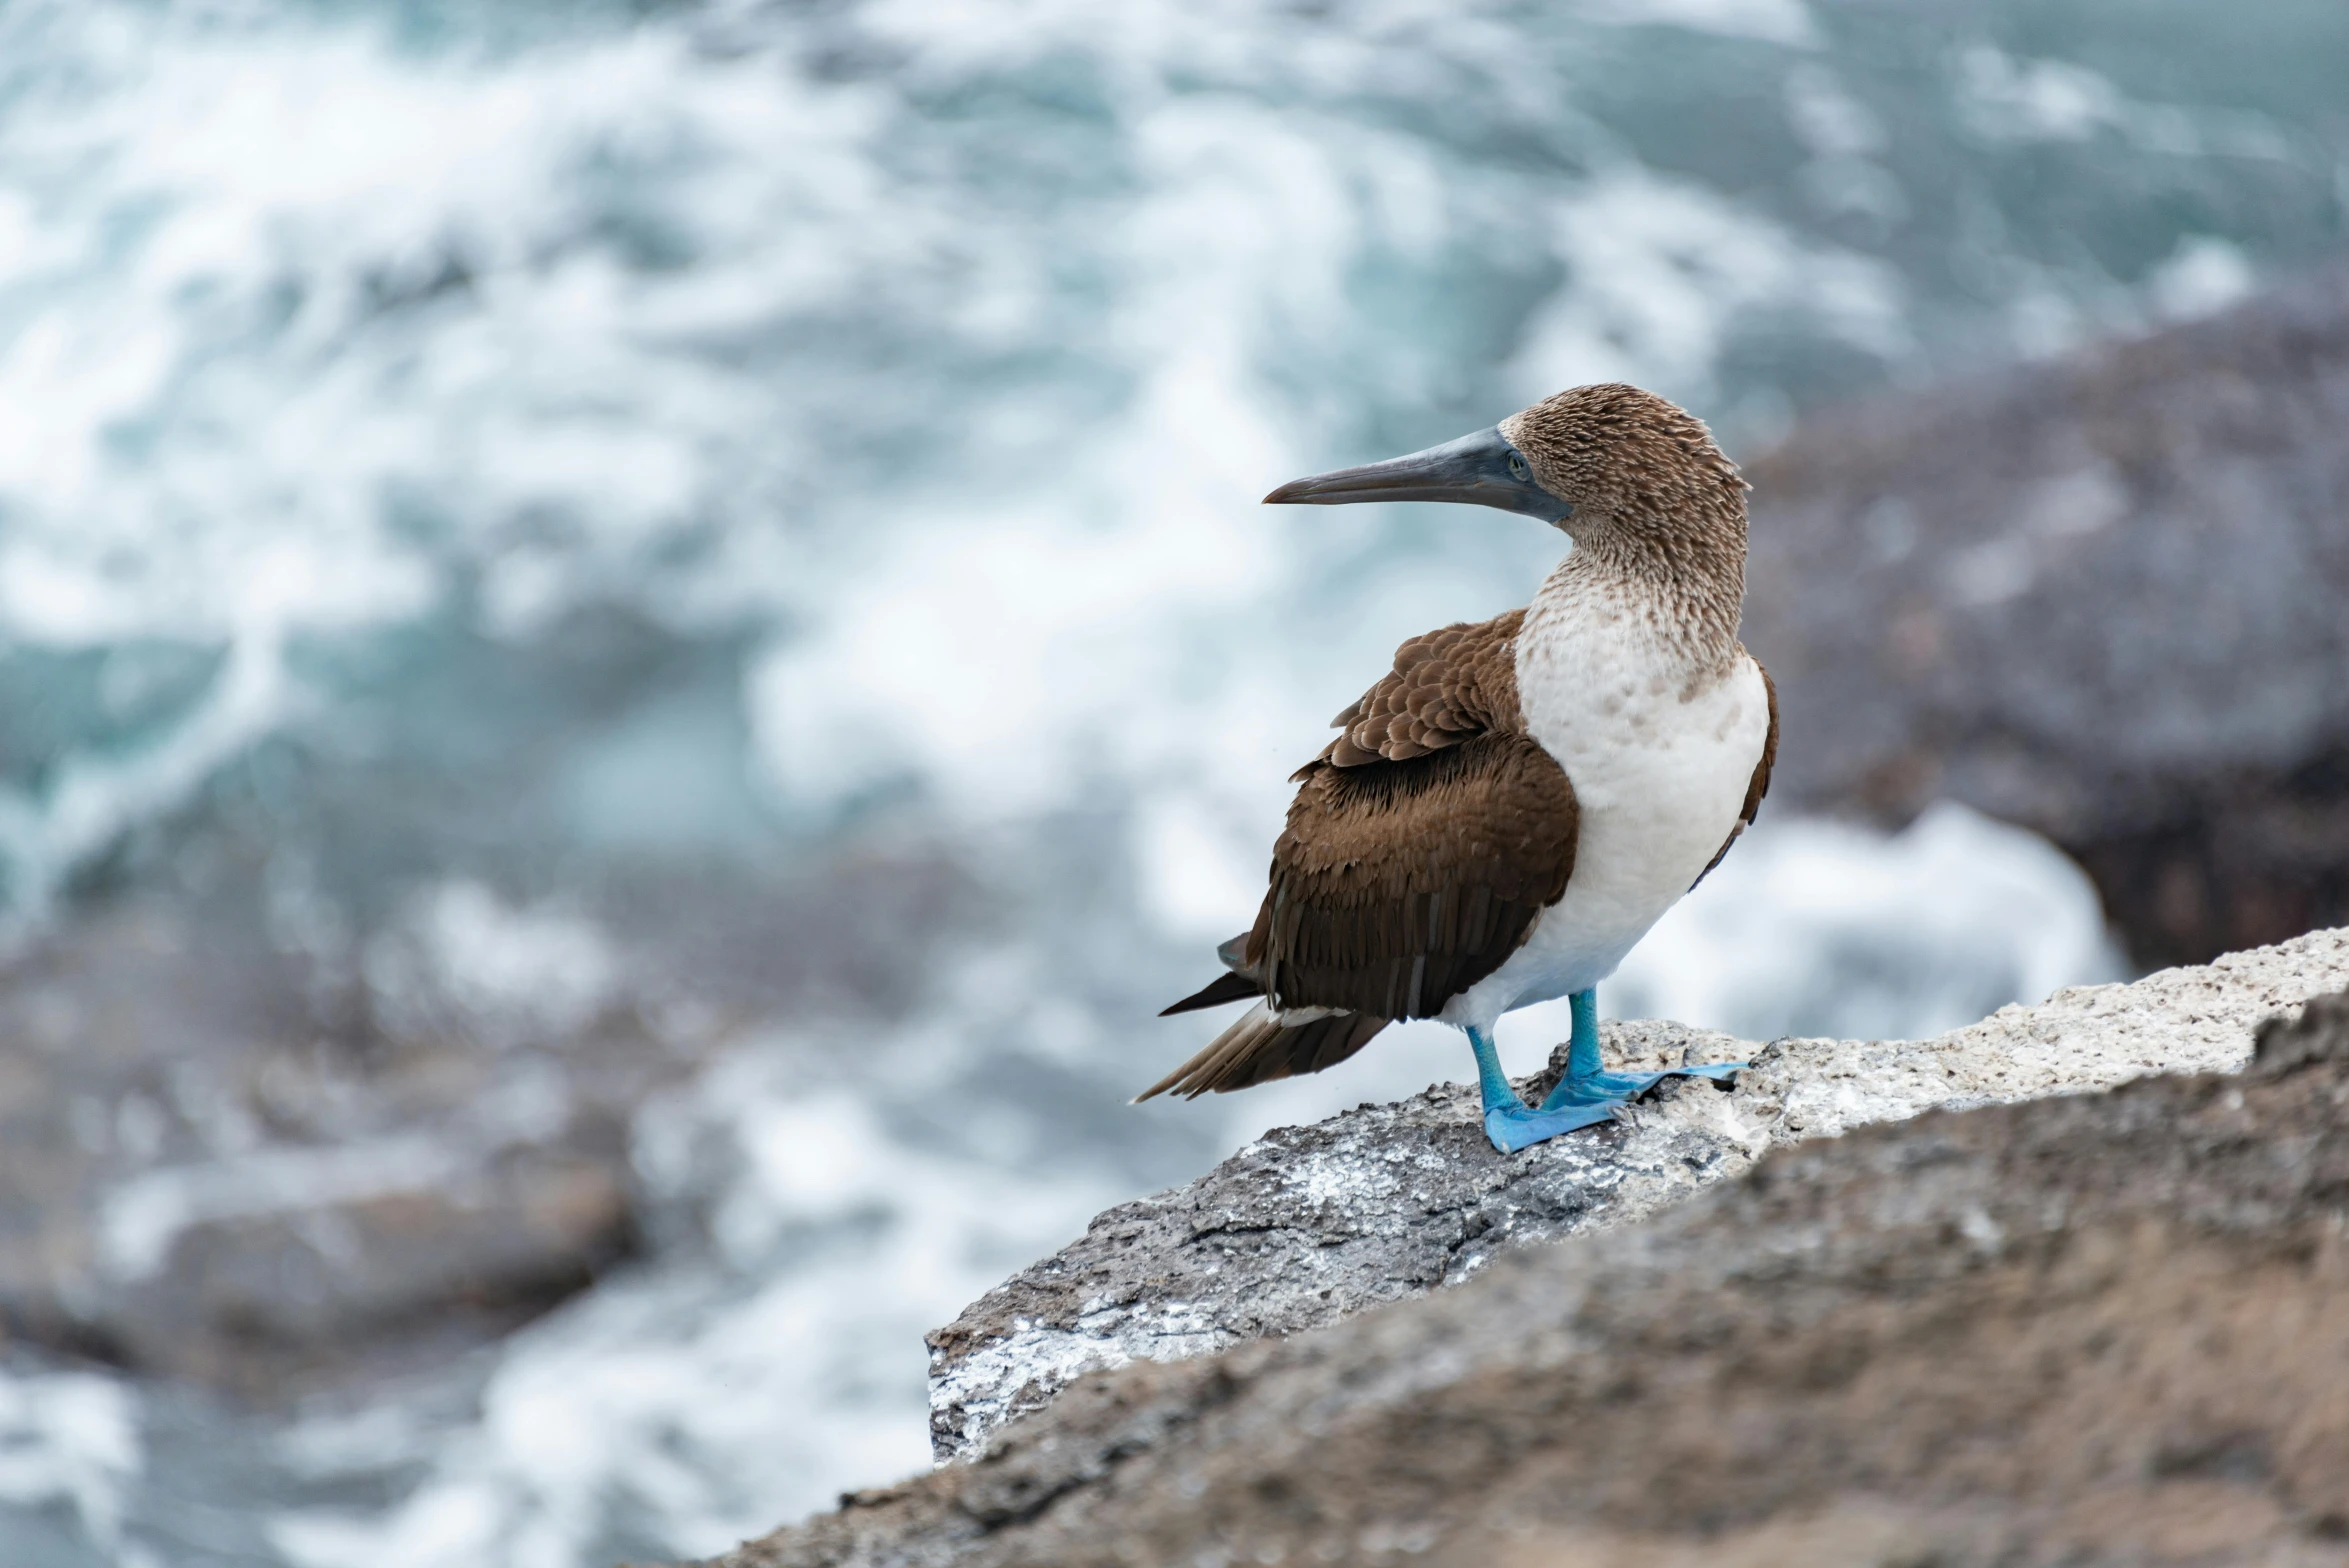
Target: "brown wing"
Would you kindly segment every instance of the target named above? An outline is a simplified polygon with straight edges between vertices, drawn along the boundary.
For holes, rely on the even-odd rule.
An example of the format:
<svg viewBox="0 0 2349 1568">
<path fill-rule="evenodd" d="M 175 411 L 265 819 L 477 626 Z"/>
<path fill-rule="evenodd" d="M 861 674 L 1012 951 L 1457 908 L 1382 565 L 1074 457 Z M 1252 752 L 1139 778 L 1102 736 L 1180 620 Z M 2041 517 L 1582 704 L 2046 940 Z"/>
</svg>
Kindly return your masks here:
<svg viewBox="0 0 2349 1568">
<path fill-rule="evenodd" d="M 1556 762 L 1523 731 L 1514 679 L 1514 643 L 1524 612 L 1515 610 L 1488 622 L 1450 626 L 1402 644 L 1392 672 L 1333 721 L 1344 733 L 1294 777 L 1301 786 L 1274 854 L 1270 888 L 1252 930 L 1220 950 L 1229 972 L 1168 1013 L 1261 996 L 1273 1011 L 1253 1010 L 1144 1095 L 1225 1091 L 1328 1066 L 1351 1055 L 1394 1018 L 1433 1015 L 1455 994 L 1491 973 L 1520 945 L 1541 909 L 1561 897 L 1573 866 L 1579 816 L 1571 786 Z M 1281 1009 L 1332 1008 L 1284 1024 Z"/>
<path fill-rule="evenodd" d="M 1270 889 L 1247 943 L 1248 966 L 1260 972 L 1275 1007 L 1333 1007 L 1391 1018 L 1432 1016 L 1453 996 L 1493 972 L 1519 946 L 1540 911 L 1563 895 L 1573 867 L 1578 827 L 1575 796 L 1563 770 L 1530 736 L 1488 732 L 1409 759 L 1344 767 L 1322 760 L 1308 766 L 1274 855 Z"/>
<path fill-rule="evenodd" d="M 1352 768 L 1376 761 L 1403 761 L 1458 744 L 1478 734 L 1522 730 L 1514 673 L 1514 643 L 1525 613 L 1521 608 L 1482 623 L 1460 623 L 1405 641 L 1396 652 L 1393 671 L 1331 721 L 1343 733 L 1323 751 L 1321 761 Z"/>
<path fill-rule="evenodd" d="M 1765 667 L 1756 659 L 1756 667 L 1763 679 L 1768 709 L 1768 726 L 1763 751 L 1752 775 L 1739 819 L 1719 850 L 1691 885 L 1692 890 L 1722 861 L 1747 826 L 1754 822 L 1769 785 L 1779 738 L 1779 713 L 1774 683 Z"/>
<path fill-rule="evenodd" d="M 1332 722 L 1343 732 L 1296 780 L 1302 785 L 1275 851 L 1271 886 L 1244 954 L 1279 1006 L 1343 1006 L 1389 1018 L 1427 1016 L 1495 969 L 1520 945 L 1538 912 L 1563 894 L 1573 863 L 1579 818 L 1573 791 L 1562 769 L 1523 729 L 1514 671 L 1515 642 L 1526 612 L 1516 609 L 1486 622 L 1455 624 L 1407 641 L 1397 651 L 1393 670 Z"/>
<path fill-rule="evenodd" d="M 1578 811 L 1567 776 L 1530 736 L 1486 733 L 1405 761 L 1343 768 L 1322 760 L 1309 765 L 1274 854 L 1271 889 L 1229 975 L 1169 1012 L 1271 992 L 1186 1063 L 1138 1097 L 1226 1091 L 1327 1067 L 1350 1056 L 1395 1018 L 1433 1015 L 1455 994 L 1491 973 L 1520 945 L 1540 910 L 1562 895 L 1574 862 Z"/>
</svg>

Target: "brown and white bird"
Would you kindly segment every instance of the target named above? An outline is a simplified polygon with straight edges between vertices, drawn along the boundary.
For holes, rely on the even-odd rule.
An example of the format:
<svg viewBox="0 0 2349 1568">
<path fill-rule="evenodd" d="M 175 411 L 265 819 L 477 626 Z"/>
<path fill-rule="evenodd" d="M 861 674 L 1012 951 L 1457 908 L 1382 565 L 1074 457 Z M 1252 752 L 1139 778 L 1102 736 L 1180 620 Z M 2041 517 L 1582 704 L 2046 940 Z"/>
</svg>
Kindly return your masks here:
<svg viewBox="0 0 2349 1568">
<path fill-rule="evenodd" d="M 1255 926 L 1218 950 L 1228 971 L 1167 1014 L 1244 1000 L 1255 1004 L 1205 1048 L 1144 1094 L 1222 1092 L 1328 1067 L 1351 1056 L 1394 1019 L 1436 1018 L 1464 1029 L 1477 1056 L 1487 1134 L 1504 1153 L 1602 1120 L 1667 1074 L 1619 1074 L 1601 1068 L 1594 991 L 1653 924 L 1725 854 L 1765 796 L 1778 740 L 1775 690 L 1738 638 L 1747 542 L 1744 482 L 1700 420 L 1632 385 L 1600 384 L 1562 392 L 1486 430 L 1409 456 L 1292 481 L 1264 498 L 1271 504 L 1460 501 L 1528 514 L 1569 532 L 1573 548 L 1524 609 L 1405 641 L 1390 672 L 1332 722 L 1342 733 L 1302 770 Z M 1569 995 L 1574 1025 L 1567 1075 L 1539 1108 L 1522 1104 L 1502 1073 L 1491 1035 L 1501 1013 Z M 1743 1063 L 1680 1068 L 1678 1072 L 1724 1079 Z"/>
</svg>

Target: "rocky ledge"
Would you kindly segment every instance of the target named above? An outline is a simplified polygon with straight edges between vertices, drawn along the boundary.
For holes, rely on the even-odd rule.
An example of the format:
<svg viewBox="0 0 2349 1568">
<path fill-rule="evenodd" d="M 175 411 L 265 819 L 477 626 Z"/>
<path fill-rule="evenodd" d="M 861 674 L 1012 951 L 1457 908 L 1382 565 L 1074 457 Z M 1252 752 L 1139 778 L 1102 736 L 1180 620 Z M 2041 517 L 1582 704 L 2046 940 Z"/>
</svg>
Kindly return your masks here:
<svg viewBox="0 0 2349 1568">
<path fill-rule="evenodd" d="M 1438 1085 L 1410 1099 L 1271 1134 L 1192 1183 L 1103 1213 L 1080 1240 L 988 1293 L 930 1339 L 933 1446 L 941 1460 L 975 1453 L 1007 1420 L 1042 1407 L 1079 1376 L 1136 1361 L 1177 1361 L 1319 1327 L 1367 1308 L 1466 1281 L 1504 1251 L 1633 1222 L 1748 1170 L 1768 1149 L 1922 1113 L 2099 1089 L 2151 1073 L 2235 1071 L 2247 1060 L 2259 1021 L 2349 983 L 2349 929 L 2342 928 L 2117 985 L 2071 989 L 2036 1007 L 2008 1007 L 1981 1023 L 1924 1041 L 1872 1042 L 1787 1039 L 1760 1046 L 1663 1022 L 1606 1026 L 1609 1060 L 1653 1067 L 1684 1059 L 1752 1061 L 1731 1092 L 1693 1081 L 1667 1087 L 1623 1122 L 1502 1158 L 1482 1139 L 1473 1084 Z M 1545 1092 L 1562 1064 L 1562 1050 L 1545 1072 L 1519 1085 L 1529 1095 Z"/>
<path fill-rule="evenodd" d="M 1744 1181 L 1638 1228 L 1510 1254 L 1466 1286 L 1299 1335 L 1175 1365 L 1140 1364 L 1088 1378 L 968 1462 L 881 1492 L 722 1558 L 725 1568 L 1387 1562 L 1661 1568 L 1779 1564 L 2343 1565 L 2349 1561 L 2349 1342 L 2338 1303 L 2349 1276 L 2349 996 L 2264 1028 L 2248 1072 L 2148 1078 L 2113 1091 L 1923 1117 L 1773 1154 Z"/>
<path fill-rule="evenodd" d="M 1498 1256 L 1462 1288 L 1175 1364 L 1139 1363 L 1085 1377 L 977 1455 L 739 1549 L 723 1568 L 835 1565 L 1386 1562 L 1687 1565 L 1795 1562 L 2349 1565 L 2349 1339 L 2338 1307 L 2349 1264 L 2349 996 L 2293 1005 L 2344 978 L 2349 932 L 2336 932 L 2123 986 L 2076 992 L 1928 1043 L 1860 1046 L 1780 1041 L 1735 1095 L 1681 1094 L 1612 1136 L 1624 1151 L 1676 1127 L 1740 1129 L 1738 1148 L 1850 1126 L 1849 1135 L 1772 1152 L 1741 1180 L 1635 1227 Z M 1313 1214 L 1362 1255 L 1372 1213 L 1398 1238 L 1439 1160 L 1350 1166 L 1298 1134 L 1293 1167 L 1252 1149 L 1191 1191 L 1239 1205 L 1245 1173 L 1286 1197 L 1194 1245 L 1179 1229 L 1180 1193 L 1109 1216 L 1081 1246 L 988 1299 L 1047 1304 L 1117 1277 L 1109 1231 L 1164 1218 L 1161 1258 L 1128 1241 L 1129 1271 L 1204 1296 L 1194 1343 L 1238 1335 L 1243 1298 L 1264 1321 L 1310 1317 L 1296 1298 Z M 1649 1156 L 1600 1198 L 1543 1200 L 1569 1229 L 1652 1210 L 1668 1193 Z M 1389 1144 L 1440 1152 L 1437 1105 L 1339 1117 L 1390 1128 Z M 2024 1098 L 2136 1078 L 2118 1088 L 1856 1126 L 1936 1103 Z M 1343 1205 L 1325 1182 L 1385 1176 L 1387 1199 Z M 1443 1186 L 1447 1193 L 1537 1191 L 1515 1180 Z M 1705 1167 L 1717 1177 L 1751 1156 L 1722 1153 Z M 1377 1162 L 1377 1136 L 1347 1159 Z"/>
</svg>

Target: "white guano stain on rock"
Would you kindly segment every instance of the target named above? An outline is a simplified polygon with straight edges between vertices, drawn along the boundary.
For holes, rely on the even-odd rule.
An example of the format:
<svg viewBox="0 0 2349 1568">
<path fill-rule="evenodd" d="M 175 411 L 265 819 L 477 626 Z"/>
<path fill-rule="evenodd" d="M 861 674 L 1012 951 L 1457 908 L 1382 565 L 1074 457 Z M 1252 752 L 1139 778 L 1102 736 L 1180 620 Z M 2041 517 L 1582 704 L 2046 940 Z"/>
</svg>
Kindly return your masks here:
<svg viewBox="0 0 2349 1568">
<path fill-rule="evenodd" d="M 1760 1046 L 1662 1021 L 1606 1025 L 1607 1058 L 1620 1066 L 1740 1058 L 1754 1063 L 1730 1091 L 1678 1080 L 1619 1122 L 1501 1157 L 1483 1140 L 1474 1085 L 1445 1084 L 1398 1103 L 1360 1108 L 1310 1127 L 1277 1129 L 1194 1182 L 1103 1213 L 1078 1242 L 1000 1285 L 931 1337 L 932 1444 L 941 1462 L 976 1454 L 1003 1423 L 1042 1406 L 1077 1377 L 1137 1360 L 1179 1361 L 1264 1336 L 1290 1334 L 1470 1278 L 1497 1252 L 1630 1223 L 1743 1172 L 1767 1149 L 1926 1112 L 2097 1090 L 2155 1072 L 2237 1071 L 2248 1060 L 2257 1023 L 2349 983 L 2349 929 L 2324 931 L 2126 984 L 2066 989 L 2038 1006 L 2009 1006 L 1981 1022 L 1921 1042 L 1787 1039 Z M 1518 1085 L 1528 1095 L 1545 1090 L 1564 1060 L 1561 1046 L 1547 1071 Z"/>
</svg>

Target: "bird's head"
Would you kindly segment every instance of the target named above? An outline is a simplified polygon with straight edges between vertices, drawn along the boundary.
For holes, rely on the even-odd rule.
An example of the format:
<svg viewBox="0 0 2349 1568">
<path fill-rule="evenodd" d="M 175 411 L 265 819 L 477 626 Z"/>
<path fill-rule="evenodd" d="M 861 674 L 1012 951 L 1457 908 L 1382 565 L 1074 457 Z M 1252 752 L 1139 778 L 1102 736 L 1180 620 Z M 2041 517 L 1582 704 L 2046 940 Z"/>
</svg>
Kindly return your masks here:
<svg viewBox="0 0 2349 1568">
<path fill-rule="evenodd" d="M 1266 503 L 1324 505 L 1376 501 L 1442 501 L 1484 505 L 1534 516 L 1581 538 L 1600 531 L 1640 532 L 1720 525 L 1733 528 L 1743 548 L 1743 480 L 1700 421 L 1661 397 L 1629 385 L 1609 382 L 1563 391 L 1482 431 L 1406 456 L 1295 480 L 1266 495 Z"/>
</svg>

